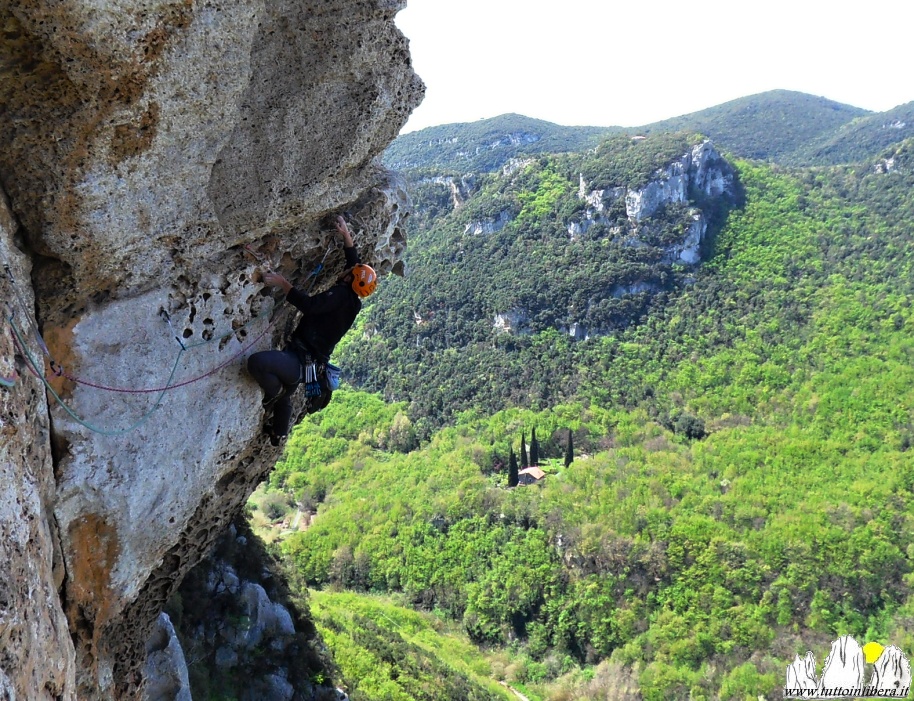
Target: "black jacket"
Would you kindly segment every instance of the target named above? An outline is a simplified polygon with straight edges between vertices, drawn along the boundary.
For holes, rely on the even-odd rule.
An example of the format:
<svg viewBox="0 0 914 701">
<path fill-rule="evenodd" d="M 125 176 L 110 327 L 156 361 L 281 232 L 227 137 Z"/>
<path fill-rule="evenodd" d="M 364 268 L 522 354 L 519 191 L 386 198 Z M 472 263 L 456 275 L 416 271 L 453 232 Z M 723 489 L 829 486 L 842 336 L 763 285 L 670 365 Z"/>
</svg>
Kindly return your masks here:
<svg viewBox="0 0 914 701">
<path fill-rule="evenodd" d="M 292 346 L 296 346 L 296 341 L 303 345 L 314 355 L 316 360 L 328 361 L 336 345 L 352 325 L 361 308 L 361 300 L 352 288 L 350 283 L 341 282 L 322 293 L 310 297 L 294 287 L 287 295 L 285 299 L 303 313 L 303 317 L 292 334 Z M 348 269 L 360 262 L 355 248 L 343 248 Z"/>
</svg>

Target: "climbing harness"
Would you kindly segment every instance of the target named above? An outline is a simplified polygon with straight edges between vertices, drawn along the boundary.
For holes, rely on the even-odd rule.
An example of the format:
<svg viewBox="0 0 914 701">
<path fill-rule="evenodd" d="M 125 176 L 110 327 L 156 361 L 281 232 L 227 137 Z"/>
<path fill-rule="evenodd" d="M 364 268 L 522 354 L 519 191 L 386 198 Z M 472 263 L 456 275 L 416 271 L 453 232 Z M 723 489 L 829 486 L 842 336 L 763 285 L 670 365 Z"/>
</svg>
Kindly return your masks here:
<svg viewBox="0 0 914 701">
<path fill-rule="evenodd" d="M 307 399 L 305 410 L 309 414 L 317 412 L 326 407 L 330 400 L 333 392 L 339 387 L 341 369 L 328 361 L 316 358 L 304 343 L 297 339 L 292 339 L 290 346 L 287 350 L 291 350 L 298 356 L 302 370 L 296 385 L 304 384 L 304 392 Z"/>
</svg>

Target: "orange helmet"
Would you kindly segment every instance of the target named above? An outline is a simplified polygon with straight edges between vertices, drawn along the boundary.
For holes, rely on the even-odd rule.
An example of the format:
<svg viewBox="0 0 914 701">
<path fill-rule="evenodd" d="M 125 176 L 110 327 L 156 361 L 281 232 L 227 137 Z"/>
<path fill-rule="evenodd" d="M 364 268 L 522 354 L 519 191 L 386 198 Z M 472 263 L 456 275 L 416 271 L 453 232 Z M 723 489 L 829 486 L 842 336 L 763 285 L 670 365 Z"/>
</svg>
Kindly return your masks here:
<svg viewBox="0 0 914 701">
<path fill-rule="evenodd" d="M 374 269 L 367 265 L 363 264 L 358 264 L 352 268 L 351 272 L 353 276 L 352 287 L 356 294 L 362 298 L 367 297 L 375 291 L 377 284 L 377 275 Z"/>
</svg>

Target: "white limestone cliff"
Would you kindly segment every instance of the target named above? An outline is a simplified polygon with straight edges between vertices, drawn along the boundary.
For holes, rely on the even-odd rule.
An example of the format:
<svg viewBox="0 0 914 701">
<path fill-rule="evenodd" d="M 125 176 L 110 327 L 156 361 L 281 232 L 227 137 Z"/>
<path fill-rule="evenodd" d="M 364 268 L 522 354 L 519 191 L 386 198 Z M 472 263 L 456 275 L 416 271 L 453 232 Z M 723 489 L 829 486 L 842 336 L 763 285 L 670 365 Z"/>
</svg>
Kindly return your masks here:
<svg viewBox="0 0 914 701">
<path fill-rule="evenodd" d="M 359 254 L 383 274 L 401 271 L 407 198 L 400 179 L 381 167 L 378 158 L 422 97 L 423 86 L 411 69 L 407 43 L 392 21 L 403 0 L 207 1 L 120 0 L 116 2 L 14 0 L 0 9 L 0 99 L 8 116 L 0 124 L 0 183 L 11 207 L 0 207 L 0 254 L 10 273 L 1 279 L 4 323 L 0 336 L 0 412 L 2 488 L 0 553 L 9 568 L 0 583 L 0 667 L 0 693 L 31 699 L 131 699 L 143 696 L 147 642 L 164 602 L 241 506 L 279 454 L 261 436 L 260 391 L 243 369 L 246 355 L 278 343 L 293 317 L 280 299 L 264 293 L 256 275 L 263 260 L 303 285 L 334 237 L 319 224 L 327 213 L 350 210 Z M 70 375 L 96 384 L 135 391 L 199 380 L 160 394 L 105 391 L 58 376 L 50 382 L 66 407 L 50 404 L 41 382 L 27 373 L 25 356 L 42 357 L 34 334 L 17 350 L 10 314 L 25 333 L 38 326 L 55 361 Z M 317 290 L 340 272 L 342 255 L 330 252 Z M 262 259 L 244 253 L 246 244 Z"/>
<path fill-rule="evenodd" d="M 572 241 L 587 232 L 594 224 L 611 224 L 604 213 L 608 206 L 620 199 L 624 199 L 629 226 L 634 242 L 638 241 L 638 227 L 668 205 L 689 205 L 698 194 L 711 198 L 734 195 L 734 172 L 716 150 L 711 142 L 706 139 L 676 160 L 657 170 L 646 186 L 639 188 L 618 187 L 590 191 L 584 177 L 580 176 L 578 198 L 587 204 L 583 212 L 566 225 Z M 666 247 L 665 257 L 668 262 L 695 265 L 700 261 L 700 248 L 708 229 L 707 219 L 701 209 L 690 205 L 688 212 L 691 222 L 682 240 Z M 615 226 L 614 236 L 625 233 Z"/>
<path fill-rule="evenodd" d="M 584 205 L 563 222 L 571 242 L 578 240 L 600 224 L 602 229 L 598 236 L 628 248 L 644 248 L 651 244 L 660 250 L 662 263 L 692 266 L 701 262 L 702 246 L 708 232 L 708 218 L 700 206 L 718 199 L 733 200 L 736 194 L 735 172 L 709 141 L 705 140 L 654 172 L 647 184 L 639 188 L 620 185 L 595 190 L 580 174 L 577 197 Z M 663 227 L 651 220 L 665 208 L 677 206 L 683 233 L 672 241 L 648 243 L 650 235 Z M 516 308 L 495 314 L 493 327 L 497 332 L 517 334 L 530 332 L 525 321 L 532 315 L 529 309 Z M 624 284 L 612 284 L 605 292 L 615 298 L 658 292 L 662 287 L 654 281 L 635 280 Z M 613 329 L 589 327 L 578 318 L 556 326 L 559 331 L 579 340 L 611 333 Z M 475 220 L 466 225 L 464 234 L 489 234 L 500 230 L 511 218 L 503 212 L 496 218 Z M 617 204 L 625 203 L 625 213 L 610 211 Z M 502 177 L 510 177 L 506 170 Z"/>
<path fill-rule="evenodd" d="M 500 333 L 509 333 L 517 335 L 523 335 L 529 332 L 528 327 L 529 315 L 525 310 L 515 308 L 502 313 L 496 314 L 493 321 L 493 328 Z"/>
<path fill-rule="evenodd" d="M 673 203 L 687 203 L 693 190 L 708 196 L 718 196 L 731 191 L 734 183 L 732 170 L 718 153 L 711 142 L 706 140 L 675 161 L 660 169 L 644 188 L 629 190 L 626 194 L 626 211 L 630 220 L 637 223 L 653 215 L 660 207 Z"/>
<path fill-rule="evenodd" d="M 464 232 L 465 235 L 480 236 L 490 235 L 499 231 L 505 227 L 512 219 L 512 212 L 508 210 L 503 210 L 493 217 L 489 217 L 469 222 L 465 225 Z"/>
</svg>

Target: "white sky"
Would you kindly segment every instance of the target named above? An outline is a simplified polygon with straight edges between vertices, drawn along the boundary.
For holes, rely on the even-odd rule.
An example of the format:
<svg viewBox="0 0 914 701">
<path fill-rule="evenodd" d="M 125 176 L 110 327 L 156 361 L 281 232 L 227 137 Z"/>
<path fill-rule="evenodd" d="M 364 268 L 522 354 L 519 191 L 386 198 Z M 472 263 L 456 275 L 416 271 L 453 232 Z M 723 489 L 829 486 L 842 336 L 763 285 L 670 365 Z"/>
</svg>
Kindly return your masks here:
<svg viewBox="0 0 914 701">
<path fill-rule="evenodd" d="M 874 111 L 883 111 L 914 100 L 914 0 L 627 0 L 408 0 L 396 23 L 409 39 L 414 68 L 428 86 L 424 102 L 415 110 L 403 132 L 445 123 L 473 121 L 512 112 L 565 125 L 638 126 L 711 107 L 737 98 L 775 89 L 795 90 Z"/>
</svg>

